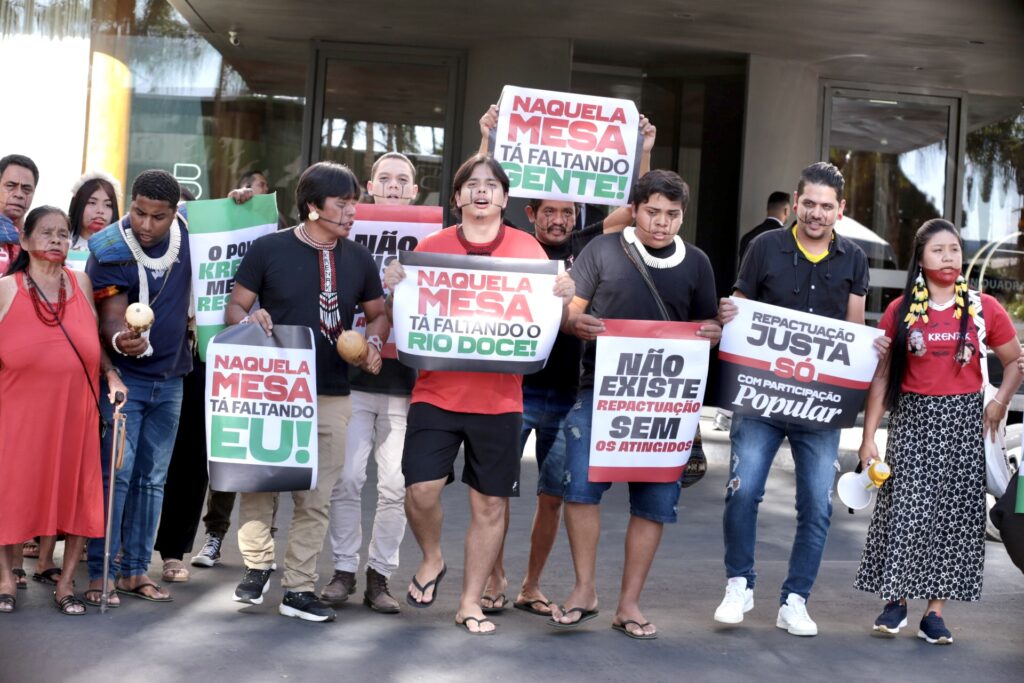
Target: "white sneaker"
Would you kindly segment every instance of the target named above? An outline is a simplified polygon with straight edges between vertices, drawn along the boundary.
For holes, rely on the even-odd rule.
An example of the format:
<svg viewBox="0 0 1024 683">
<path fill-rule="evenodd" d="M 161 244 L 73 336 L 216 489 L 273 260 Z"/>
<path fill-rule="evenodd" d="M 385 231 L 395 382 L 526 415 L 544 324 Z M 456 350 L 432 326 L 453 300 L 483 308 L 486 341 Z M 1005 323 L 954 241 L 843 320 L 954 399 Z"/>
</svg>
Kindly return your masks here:
<svg viewBox="0 0 1024 683">
<path fill-rule="evenodd" d="M 721 623 L 730 624 L 737 624 L 742 622 L 744 613 L 749 612 L 754 606 L 752 588 L 747 588 L 747 580 L 743 577 L 735 577 L 728 580 L 724 599 L 715 611 L 714 620 Z"/>
<path fill-rule="evenodd" d="M 818 632 L 817 625 L 810 617 L 807 611 L 805 598 L 797 594 L 790 593 L 785 604 L 780 607 L 776 624 L 778 628 L 787 630 L 790 634 L 800 636 L 815 636 Z"/>
</svg>

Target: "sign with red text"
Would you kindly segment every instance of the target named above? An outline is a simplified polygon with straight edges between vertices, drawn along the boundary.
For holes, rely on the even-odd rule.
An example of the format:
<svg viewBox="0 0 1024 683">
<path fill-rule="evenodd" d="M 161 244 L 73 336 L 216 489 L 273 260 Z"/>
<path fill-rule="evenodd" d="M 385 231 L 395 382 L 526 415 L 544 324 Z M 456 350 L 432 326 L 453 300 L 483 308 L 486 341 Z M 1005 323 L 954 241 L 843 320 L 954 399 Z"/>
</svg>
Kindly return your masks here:
<svg viewBox="0 0 1024 683">
<path fill-rule="evenodd" d="M 498 106 L 500 110 L 492 154 L 509 176 L 511 197 L 544 198 L 594 204 L 627 205 L 637 170 L 641 142 L 638 135 L 639 114 L 633 101 L 569 93 L 504 86 Z"/>
<path fill-rule="evenodd" d="M 592 482 L 678 482 L 689 458 L 700 418 L 707 378 L 710 346 L 708 340 L 697 335 L 700 324 L 657 321 L 604 320 L 606 331 L 597 338 L 594 377 L 590 455 L 588 480 Z"/>
<path fill-rule="evenodd" d="M 394 290 L 393 325 L 399 360 L 406 365 L 420 369 L 530 374 L 543 368 L 559 329 L 563 307 L 561 298 L 552 293 L 560 262 L 545 260 L 402 252 L 400 257 L 406 276 Z"/>
<path fill-rule="evenodd" d="M 206 368 L 206 430 L 210 486 L 212 490 L 244 492 L 310 490 L 316 486 L 318 445 L 315 347 L 312 329 L 303 326 L 275 325 L 269 338 L 258 323 L 232 326 L 217 334 L 209 343 Z"/>
<path fill-rule="evenodd" d="M 720 346 L 722 407 L 741 415 L 757 416 L 814 427 L 834 429 L 853 426 L 864 401 L 878 361 L 872 342 L 884 333 L 878 329 L 736 297 L 732 299 L 739 311 L 736 317 L 724 326 Z"/>
<path fill-rule="evenodd" d="M 391 261 L 398 257 L 399 251 L 413 251 L 421 239 L 443 227 L 443 208 L 435 206 L 403 206 L 368 204 L 359 204 L 349 238 L 367 248 L 377 263 L 382 280 L 384 270 Z M 361 308 L 357 306 L 351 328 L 365 335 L 366 319 Z M 397 358 L 393 329 L 382 350 L 382 358 Z"/>
</svg>

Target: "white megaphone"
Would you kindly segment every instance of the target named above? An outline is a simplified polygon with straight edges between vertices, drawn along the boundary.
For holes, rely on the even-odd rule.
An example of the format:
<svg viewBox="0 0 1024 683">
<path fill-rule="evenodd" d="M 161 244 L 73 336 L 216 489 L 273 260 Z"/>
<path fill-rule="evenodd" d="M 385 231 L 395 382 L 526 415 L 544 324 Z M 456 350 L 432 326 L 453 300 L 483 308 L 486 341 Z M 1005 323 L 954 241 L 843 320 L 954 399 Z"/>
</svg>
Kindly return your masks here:
<svg viewBox="0 0 1024 683">
<path fill-rule="evenodd" d="M 851 472 L 846 473 L 840 477 L 837 487 L 839 497 L 843 504 L 852 509 L 857 510 L 865 508 L 870 503 L 874 493 L 891 476 L 891 471 L 888 465 L 883 462 L 879 461 L 873 463 L 859 474 Z"/>
</svg>

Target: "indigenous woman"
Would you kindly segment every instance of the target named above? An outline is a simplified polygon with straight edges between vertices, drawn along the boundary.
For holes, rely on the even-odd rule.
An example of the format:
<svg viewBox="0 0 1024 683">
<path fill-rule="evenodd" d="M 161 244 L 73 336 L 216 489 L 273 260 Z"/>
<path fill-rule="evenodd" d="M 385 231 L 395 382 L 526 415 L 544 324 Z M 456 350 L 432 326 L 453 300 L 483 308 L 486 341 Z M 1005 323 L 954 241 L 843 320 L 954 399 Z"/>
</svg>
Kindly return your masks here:
<svg viewBox="0 0 1024 683">
<path fill-rule="evenodd" d="M 95 233 L 119 219 L 117 181 L 103 173 L 91 173 L 82 176 L 72 189 L 73 195 L 68 212 L 70 217 L 72 250 L 86 250 L 88 246 L 88 239 Z"/>
<path fill-rule="evenodd" d="M 970 292 L 960 271 L 963 263 L 962 241 L 955 226 L 938 218 L 924 223 L 916 233 L 913 255 L 903 296 L 890 303 L 879 326 L 893 342 L 887 358 L 881 363 L 870 387 L 859 457 L 863 466 L 879 458 L 874 436 L 885 409 L 890 411 L 886 461 L 893 472 L 878 494 L 855 587 L 878 594 L 887 602 L 874 624 L 874 630 L 891 636 L 907 625 L 907 599 L 928 600 L 917 636 L 932 644 L 949 644 L 954 640 L 941 615 L 946 600 L 976 601 L 980 598 L 985 545 L 985 457 L 983 439 L 993 437 L 1022 378 L 1017 360 L 1022 352 L 1009 316 L 994 298 Z M 1004 367 L 1003 382 L 992 400 L 984 405 L 981 363 L 985 361 L 979 342 L 992 349 Z"/>
<path fill-rule="evenodd" d="M 43 206 L 29 212 L 21 238 L 21 252 L 0 284 L 0 432 L 5 436 L 0 442 L 0 613 L 12 612 L 16 604 L 12 566 L 13 549 L 29 537 L 65 534 L 64 573 L 55 581 L 54 602 L 63 614 L 80 615 L 86 608 L 74 595 L 72 577 L 86 538 L 104 536 L 104 515 L 100 464 L 98 396 L 101 367 L 105 372 L 112 392 L 127 390 L 100 347 L 90 278 L 63 267 L 70 240 L 69 218 L 58 208 Z"/>
</svg>

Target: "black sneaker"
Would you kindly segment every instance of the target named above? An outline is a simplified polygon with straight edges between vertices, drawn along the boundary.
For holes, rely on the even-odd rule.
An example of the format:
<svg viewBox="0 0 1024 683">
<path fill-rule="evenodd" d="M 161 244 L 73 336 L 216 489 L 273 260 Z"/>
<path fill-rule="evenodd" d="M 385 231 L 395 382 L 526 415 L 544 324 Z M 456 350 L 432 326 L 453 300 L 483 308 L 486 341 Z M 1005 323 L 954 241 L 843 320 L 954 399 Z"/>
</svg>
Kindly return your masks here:
<svg viewBox="0 0 1024 683">
<path fill-rule="evenodd" d="M 220 562 L 221 553 L 222 537 L 212 533 L 208 533 L 203 547 L 198 554 L 192 557 L 191 564 L 198 567 L 212 567 Z"/>
<path fill-rule="evenodd" d="M 256 605 L 262 604 L 263 600 L 263 596 L 269 588 L 269 582 L 271 571 L 270 569 L 263 570 L 250 568 L 246 568 L 243 578 L 236 588 L 233 597 L 234 601 L 241 602 L 245 602 Z"/>
<path fill-rule="evenodd" d="M 882 612 L 876 619 L 874 623 L 873 630 L 885 634 L 894 635 L 898 634 L 901 628 L 907 626 L 907 606 L 897 601 L 886 603 Z"/>
<path fill-rule="evenodd" d="M 950 631 L 947 629 L 941 616 L 934 611 L 931 611 L 922 618 L 919 629 L 918 637 L 924 639 L 931 644 L 953 644 L 953 638 Z"/>
<path fill-rule="evenodd" d="M 312 591 L 297 592 L 286 591 L 279 607 L 279 613 L 285 616 L 299 618 L 305 620 L 317 622 L 331 621 L 335 620 L 335 612 L 329 607 L 321 602 Z"/>
</svg>

